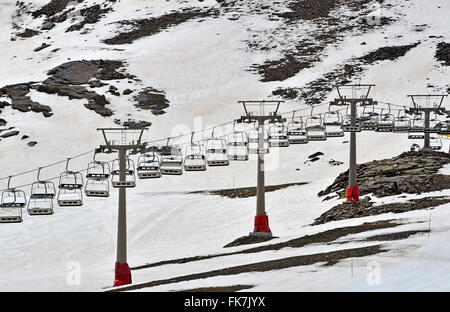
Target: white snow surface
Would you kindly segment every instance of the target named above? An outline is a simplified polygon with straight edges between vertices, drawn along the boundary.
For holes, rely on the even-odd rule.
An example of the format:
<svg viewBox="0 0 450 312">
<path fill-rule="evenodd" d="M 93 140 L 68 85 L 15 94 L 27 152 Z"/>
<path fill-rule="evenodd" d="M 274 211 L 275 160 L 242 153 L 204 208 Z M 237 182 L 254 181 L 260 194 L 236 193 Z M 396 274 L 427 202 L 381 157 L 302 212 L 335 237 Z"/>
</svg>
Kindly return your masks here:
<svg viewBox="0 0 450 312">
<path fill-rule="evenodd" d="M 240 117 L 244 111 L 236 101 L 246 99 L 266 99 L 277 86 L 300 87 L 351 57 L 357 57 L 381 46 L 422 42 L 398 60 L 379 62 L 365 68 L 363 82 L 374 83 L 372 98 L 401 105 L 410 105 L 405 94 L 427 92 L 426 83 L 436 85 L 436 91 L 444 92 L 450 72 L 433 58 L 435 43 L 450 40 L 447 13 L 450 7 L 447 0 L 409 1 L 392 9 L 405 16 L 382 31 L 347 37 L 335 47 L 327 47 L 325 60 L 283 82 L 261 83 L 258 76 L 247 69 L 260 59 L 260 55 L 248 50 L 243 41 L 251 36 L 251 28 L 264 28 L 264 21 L 258 16 L 248 15 L 234 22 L 224 18 L 206 19 L 202 22 L 190 21 L 127 45 L 109 46 L 100 41 L 113 35 L 118 20 L 160 15 L 188 4 L 175 1 L 121 1 L 86 34 L 65 31 L 71 21 L 59 24 L 52 30 L 31 38 L 11 41 L 11 18 L 15 11 L 14 0 L 2 0 L 0 4 L 0 85 L 45 80 L 48 70 L 69 60 L 94 59 L 121 59 L 129 63 L 128 72 L 142 80 L 142 85 L 164 90 L 170 103 L 166 114 L 159 116 L 134 108 L 128 97 L 110 97 L 113 117 L 105 118 L 83 107 L 84 101 L 31 91 L 30 95 L 33 100 L 51 107 L 54 114 L 50 119 L 32 112 L 22 113 L 6 107 L 0 116 L 20 132 L 20 136 L 0 141 L 0 178 L 46 165 L 96 148 L 103 140 L 95 128 L 114 125 L 113 118 L 151 120 L 152 125 L 144 138 L 149 141 L 212 126 Z M 406 224 L 393 229 L 372 231 L 345 238 L 340 244 L 318 245 L 215 258 L 132 271 L 134 284 L 286 257 L 380 244 L 380 242 L 360 242 L 355 239 L 382 233 L 410 230 L 432 229 L 430 234 L 417 235 L 401 241 L 382 242 L 387 252 L 371 256 L 344 260 L 333 266 L 323 267 L 319 264 L 265 272 L 248 273 L 175 283 L 142 289 L 146 291 L 171 291 L 213 286 L 254 285 L 250 291 L 449 291 L 450 260 L 450 203 L 433 209 L 339 221 L 316 226 L 310 225 L 316 218 L 339 202 L 335 199 L 323 202 L 316 194 L 330 184 L 348 165 L 348 133 L 342 138 L 271 150 L 266 160 L 266 185 L 308 181 L 308 184 L 265 194 L 271 231 L 278 237 L 264 244 L 280 242 L 333 228 L 360 224 L 377 220 L 398 219 Z M 132 266 L 179 258 L 220 253 L 249 248 L 245 246 L 223 249 L 224 245 L 252 231 L 256 198 L 232 199 L 202 194 L 188 194 L 189 191 L 256 185 L 256 156 L 247 162 L 234 162 L 226 168 L 210 168 L 205 172 L 186 172 L 181 176 L 167 176 L 153 180 L 137 180 L 137 188 L 127 190 L 128 263 Z M 112 190 L 111 197 L 104 199 L 85 198 L 83 207 L 56 207 L 53 216 L 29 216 L 24 209 L 23 224 L 0 224 L 0 291 L 102 291 L 113 285 L 115 257 L 118 191 Z M 409 149 L 412 143 L 405 134 L 363 133 L 357 135 L 358 163 L 393 157 Z M 380 266 L 381 282 L 374 286 L 367 280 L 373 263 Z M 42 171 L 44 178 L 56 177 L 65 168 L 63 163 Z M 72 168 L 83 169 L 92 158 L 91 154 L 71 161 Z M 13 179 L 15 186 L 30 183 L 37 177 L 35 172 Z M 307 106 L 295 101 L 286 101 L 279 109 L 283 112 Z M 33 52 L 44 41 L 61 50 L 49 55 L 49 51 Z M 325 153 L 318 162 L 306 163 L 308 156 L 318 151 Z M 80 265 L 81 283 L 71 283 L 72 272 Z M 435 195 L 450 196 L 450 190 L 417 196 L 407 195 L 406 199 Z M 37 145 L 30 149 L 20 137 L 26 133 Z M 140 86 L 122 81 L 114 84 L 121 90 Z M 213 6 L 215 1 L 193 2 L 188 5 Z M 423 32 L 412 31 L 413 25 L 428 24 Z M 342 161 L 343 165 L 334 167 L 327 164 L 330 159 Z M 36 9 L 49 1 L 32 0 Z M 443 151 L 449 151 L 449 140 L 443 140 Z M 30 27 L 42 21 L 29 19 Z M 383 201 L 406 200 L 397 196 Z M 439 173 L 450 174 L 448 166 Z M 6 188 L 6 180 L 1 180 L 0 187 Z M 225 134 L 231 127 L 217 130 Z M 325 111 L 327 106 L 321 106 L 317 111 Z M 394 5 L 404 2 L 391 0 Z M 329 100 L 337 95 L 330 92 Z M 443 36 L 435 39 L 429 35 Z"/>
</svg>

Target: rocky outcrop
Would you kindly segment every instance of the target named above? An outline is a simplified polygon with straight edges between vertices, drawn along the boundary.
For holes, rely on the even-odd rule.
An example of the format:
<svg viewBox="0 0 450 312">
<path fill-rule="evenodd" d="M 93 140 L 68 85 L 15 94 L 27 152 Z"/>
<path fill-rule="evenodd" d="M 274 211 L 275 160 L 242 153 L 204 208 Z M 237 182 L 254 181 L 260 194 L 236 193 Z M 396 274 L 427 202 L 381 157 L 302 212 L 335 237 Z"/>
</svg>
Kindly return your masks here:
<svg viewBox="0 0 450 312">
<path fill-rule="evenodd" d="M 133 98 L 137 103 L 134 105 L 137 107 L 146 110 L 150 110 L 155 115 L 164 114 L 166 112 L 162 109 L 169 107 L 169 101 L 167 100 L 163 91 L 152 88 L 146 88 Z"/>
<path fill-rule="evenodd" d="M 120 24 L 133 27 L 133 30 L 121 33 L 111 38 L 104 40 L 104 43 L 111 45 L 129 44 L 138 39 L 156 34 L 157 33 L 168 28 L 184 23 L 190 20 L 208 17 L 213 17 L 218 15 L 218 10 L 185 9 L 179 12 L 174 12 L 158 17 L 140 20 L 124 21 L 119 22 Z"/>
<path fill-rule="evenodd" d="M 32 111 L 38 113 L 43 113 L 44 117 L 49 117 L 53 115 L 51 108 L 49 106 L 45 105 L 32 101 L 30 97 L 26 95 L 30 92 L 30 90 L 35 82 L 26 83 L 6 86 L 0 89 L 2 93 L 6 94 L 11 100 L 11 107 L 22 112 L 27 112 Z"/>
<path fill-rule="evenodd" d="M 443 152 L 405 152 L 398 156 L 390 159 L 378 160 L 363 164 L 357 165 L 357 176 L 361 195 L 370 194 L 380 197 L 388 196 L 405 193 L 412 194 L 417 194 L 450 188 L 450 175 L 437 174 L 438 170 L 445 165 L 450 163 L 450 155 Z M 320 197 L 331 193 L 345 194 L 345 189 L 348 184 L 348 170 L 339 175 L 332 184 L 318 194 Z"/>
<path fill-rule="evenodd" d="M 450 43 L 442 42 L 437 45 L 435 56 L 435 57 L 438 61 L 442 62 L 445 66 L 450 66 Z"/>
</svg>

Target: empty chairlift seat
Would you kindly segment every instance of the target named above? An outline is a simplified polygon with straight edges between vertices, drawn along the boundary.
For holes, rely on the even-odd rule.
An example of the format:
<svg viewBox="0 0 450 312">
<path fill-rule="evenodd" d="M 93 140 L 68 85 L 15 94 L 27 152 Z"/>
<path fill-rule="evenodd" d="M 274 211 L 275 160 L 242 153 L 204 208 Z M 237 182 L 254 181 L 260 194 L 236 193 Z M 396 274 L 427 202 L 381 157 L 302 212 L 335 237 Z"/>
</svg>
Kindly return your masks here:
<svg viewBox="0 0 450 312">
<path fill-rule="evenodd" d="M 66 206 L 82 206 L 83 202 L 83 198 L 82 191 L 84 184 L 83 176 L 80 172 L 72 171 L 68 169 L 70 158 L 66 161 L 66 170 L 60 174 L 59 185 L 58 184 L 59 189 L 57 199 L 58 205 L 63 207 Z"/>
<path fill-rule="evenodd" d="M 248 141 L 248 137 L 246 133 L 241 131 L 236 131 L 234 130 L 228 134 L 227 139 L 227 154 L 228 160 L 233 161 L 247 161 L 249 158 Z"/>
<path fill-rule="evenodd" d="M 229 161 L 227 155 L 227 147 L 226 140 L 222 138 L 215 138 L 213 133 L 212 138 L 207 140 L 206 147 L 206 158 L 208 166 L 229 166 Z"/>
<path fill-rule="evenodd" d="M 50 181 L 40 180 L 40 172 L 41 168 L 39 168 L 37 181 L 33 183 L 31 187 L 31 191 L 27 206 L 27 210 L 29 215 L 50 215 L 54 213 L 54 206 L 53 201 L 56 195 L 56 188 L 54 183 Z"/>
<path fill-rule="evenodd" d="M 424 135 L 425 129 L 425 120 L 421 117 L 423 116 L 416 116 L 412 119 L 410 119 L 410 126 L 408 132 L 408 139 L 424 139 L 425 133 Z"/>
<path fill-rule="evenodd" d="M 401 113 L 401 111 L 399 110 L 397 118 L 396 117 L 394 121 L 393 132 L 402 133 L 408 133 L 410 129 L 410 126 L 411 122 L 409 117 L 408 117 L 405 112 L 402 116 Z"/>
<path fill-rule="evenodd" d="M 310 115 L 306 120 L 306 128 L 308 141 L 324 141 L 328 138 L 327 137 L 325 133 L 325 126 L 323 125 L 323 121 L 321 116 L 319 115 L 315 115 L 317 116 Z"/>
<path fill-rule="evenodd" d="M 325 129 L 325 135 L 328 137 L 342 137 L 344 136 L 344 132 L 342 129 L 342 122 L 343 122 L 341 114 L 337 111 L 331 111 L 329 110 L 328 112 L 324 114 L 323 125 L 324 123 Z"/>
<path fill-rule="evenodd" d="M 392 113 L 391 115 L 390 105 L 389 108 L 387 112 L 383 113 L 385 109 L 383 108 L 379 116 L 378 121 L 378 125 L 376 131 L 379 132 L 393 132 L 394 130 L 395 117 Z"/>
<path fill-rule="evenodd" d="M 110 190 L 109 179 L 95 178 L 90 178 L 86 180 L 85 191 L 86 196 L 91 197 L 109 197 L 110 193 Z"/>
<path fill-rule="evenodd" d="M 171 146 L 169 144 L 169 139 L 166 145 L 161 151 L 161 155 L 160 170 L 162 175 L 183 175 L 183 160 L 181 148 L 175 145 Z"/>
<path fill-rule="evenodd" d="M 207 163 L 206 162 L 206 147 L 202 144 L 196 143 L 192 143 L 186 146 L 184 160 L 184 171 L 205 171 Z"/>
<path fill-rule="evenodd" d="M 26 195 L 23 191 L 10 187 L 10 181 L 11 177 L 9 177 L 8 182 L 8 189 L 2 192 L 0 204 L 0 223 L 18 223 L 22 222 L 22 208 L 26 207 L 27 202 Z"/>
<path fill-rule="evenodd" d="M 302 118 L 301 117 L 295 118 L 295 110 L 292 117 L 292 119 L 287 125 L 288 136 L 288 140 L 290 144 L 304 144 L 308 143 L 307 132 Z"/>
<path fill-rule="evenodd" d="M 114 160 L 112 165 L 111 178 L 111 183 L 114 188 L 118 188 L 122 187 L 131 188 L 136 186 L 135 167 L 133 160 L 126 156 L 124 174 L 124 181 L 121 181 L 120 173 L 121 173 L 120 167 L 120 163 L 119 159 Z"/>
<path fill-rule="evenodd" d="M 248 138 L 249 144 L 248 146 L 249 154 L 268 154 L 269 152 L 269 133 L 266 129 L 262 128 L 253 128 L 248 131 Z M 260 147 L 259 142 L 259 131 L 262 131 L 262 147 Z"/>
<path fill-rule="evenodd" d="M 160 164 L 160 157 L 154 152 L 151 154 L 146 154 L 139 156 L 138 160 L 137 171 L 139 179 L 159 178 L 161 177 Z"/>
<path fill-rule="evenodd" d="M 269 127 L 269 146 L 272 147 L 288 147 L 289 145 L 288 134 L 287 127 L 282 123 L 275 123 L 275 124 Z"/>
</svg>

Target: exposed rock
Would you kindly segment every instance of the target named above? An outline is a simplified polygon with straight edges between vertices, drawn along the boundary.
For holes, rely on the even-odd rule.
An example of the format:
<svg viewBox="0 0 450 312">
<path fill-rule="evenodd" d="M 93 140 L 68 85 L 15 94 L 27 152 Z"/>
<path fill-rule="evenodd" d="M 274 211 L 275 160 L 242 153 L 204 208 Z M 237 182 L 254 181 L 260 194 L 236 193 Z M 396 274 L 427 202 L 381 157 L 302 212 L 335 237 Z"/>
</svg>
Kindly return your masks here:
<svg viewBox="0 0 450 312">
<path fill-rule="evenodd" d="M 146 88 L 133 98 L 138 103 L 134 106 L 144 109 L 150 109 L 153 114 L 157 115 L 165 113 L 162 109 L 169 107 L 169 101 L 167 100 L 163 91 L 158 90 L 151 88 Z"/>
<path fill-rule="evenodd" d="M 134 90 L 129 89 L 125 89 L 123 92 L 123 95 L 128 95 L 134 92 L 132 91 Z"/>
<path fill-rule="evenodd" d="M 133 26 L 133 30 L 121 33 L 111 38 L 104 40 L 104 43 L 112 45 L 125 44 L 131 43 L 140 38 L 150 36 L 170 27 L 175 26 L 193 19 L 196 19 L 208 17 L 214 17 L 220 14 L 218 10 L 185 9 L 185 10 L 178 12 L 174 12 L 158 17 L 148 19 L 128 21 L 121 21 L 120 24 L 129 26 Z"/>
<path fill-rule="evenodd" d="M 0 108 L 3 108 L 7 106 L 11 106 L 9 105 L 11 104 L 5 101 L 0 101 Z"/>
<path fill-rule="evenodd" d="M 36 30 L 26 28 L 24 32 L 17 34 L 18 37 L 25 38 L 29 38 L 37 35 L 41 33 L 40 32 Z"/>
<path fill-rule="evenodd" d="M 51 22 L 46 22 L 42 25 L 41 29 L 44 30 L 50 30 L 55 27 L 55 23 Z"/>
<path fill-rule="evenodd" d="M 0 136 L 2 138 L 7 138 L 13 136 L 15 136 L 19 134 L 19 131 L 15 130 L 14 131 L 10 131 L 5 133 L 1 135 Z"/>
<path fill-rule="evenodd" d="M 150 122 L 140 120 L 140 121 L 129 120 L 124 122 L 123 121 L 123 126 L 126 127 L 133 129 L 147 128 L 147 127 L 151 126 L 152 123 Z"/>
<path fill-rule="evenodd" d="M 428 197 L 409 200 L 405 202 L 376 205 L 371 201 L 361 201 L 358 203 L 347 204 L 345 203 L 335 206 L 316 219 L 312 225 L 322 224 L 326 222 L 371 216 L 386 213 L 399 213 L 422 209 L 430 208 L 442 205 L 450 202 L 450 198 L 446 197 L 437 196 L 435 197 Z"/>
<path fill-rule="evenodd" d="M 31 147 L 32 147 L 36 145 L 38 143 L 35 141 L 31 141 L 26 144 Z"/>
<path fill-rule="evenodd" d="M 361 195 L 373 193 L 377 197 L 389 196 L 404 193 L 417 194 L 450 188 L 450 175 L 437 174 L 438 170 L 445 165 L 450 163 L 450 155 L 443 152 L 421 152 L 409 151 L 390 159 L 378 160 L 363 164 L 357 165 L 357 176 Z M 348 183 L 348 170 L 340 174 L 332 184 L 318 194 L 320 197 L 331 193 L 344 194 Z"/>
<path fill-rule="evenodd" d="M 36 48 L 32 51 L 37 52 L 38 52 L 46 48 L 51 46 L 50 44 L 42 43 L 42 45 L 40 47 Z"/>
<path fill-rule="evenodd" d="M 413 44 L 400 46 L 392 46 L 382 47 L 360 58 L 363 63 L 369 64 L 373 63 L 377 61 L 390 60 L 394 60 L 405 55 L 408 51 L 417 46 L 419 42 Z"/>
<path fill-rule="evenodd" d="M 328 17 L 329 13 L 334 9 L 338 1 L 334 0 L 317 0 L 313 2 L 308 0 L 298 0 L 296 1 L 291 1 L 288 6 L 291 12 L 281 13 L 277 14 L 278 16 L 291 20 L 289 21 L 306 20 L 311 20 L 320 18 L 324 18 Z"/>
<path fill-rule="evenodd" d="M 449 43 L 442 42 L 437 45 L 436 53 L 435 56 L 437 60 L 442 62 L 445 66 L 450 66 L 450 43 Z"/>
<path fill-rule="evenodd" d="M 0 118 L 0 126 L 2 126 L 2 127 L 6 125 L 7 123 L 8 122 L 4 119 Z"/>
<path fill-rule="evenodd" d="M 104 15 L 105 14 L 111 11 L 111 8 L 101 8 L 99 4 L 86 8 L 80 10 L 80 14 L 83 18 L 83 19 L 80 23 L 70 26 L 66 31 L 66 32 L 75 31 L 83 29 L 86 24 L 94 24 L 98 22 Z"/>
</svg>

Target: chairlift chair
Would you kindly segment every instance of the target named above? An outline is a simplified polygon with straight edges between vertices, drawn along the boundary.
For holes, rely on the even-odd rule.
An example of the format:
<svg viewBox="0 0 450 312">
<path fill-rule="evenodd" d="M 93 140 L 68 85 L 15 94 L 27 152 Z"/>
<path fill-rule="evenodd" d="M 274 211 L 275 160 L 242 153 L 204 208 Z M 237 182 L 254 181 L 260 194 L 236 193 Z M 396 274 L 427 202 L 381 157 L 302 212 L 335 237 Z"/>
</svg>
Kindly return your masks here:
<svg viewBox="0 0 450 312">
<path fill-rule="evenodd" d="M 31 184 L 31 192 L 30 197 L 28 201 L 27 208 L 29 215 L 50 215 L 54 213 L 53 199 L 55 198 L 56 194 L 56 188 L 54 183 L 50 181 L 40 180 L 40 174 L 41 168 L 38 168 L 37 181 Z"/>
<path fill-rule="evenodd" d="M 400 115 L 401 111 L 402 110 L 399 110 L 397 118 L 395 118 L 394 123 L 393 132 L 401 133 L 405 133 L 409 132 L 410 128 L 410 118 L 406 116 L 406 112 L 404 110 L 404 115 Z"/>
<path fill-rule="evenodd" d="M 442 124 L 441 121 L 437 118 L 436 113 L 434 117 L 433 116 L 432 118 L 430 113 L 429 126 L 428 128 L 425 128 L 425 132 L 428 133 L 439 133 L 439 131 L 441 127 Z"/>
<path fill-rule="evenodd" d="M 304 144 L 308 143 L 307 132 L 305 128 L 305 124 L 301 116 L 296 119 L 295 118 L 295 112 L 294 110 L 291 121 L 289 122 L 287 126 L 288 136 L 288 140 L 290 144 Z"/>
<path fill-rule="evenodd" d="M 392 113 L 391 115 L 390 105 L 388 105 L 388 111 L 387 113 L 383 113 L 384 109 L 385 108 L 383 108 L 378 120 L 378 126 L 376 130 L 378 132 L 393 132 L 394 128 L 395 117 Z"/>
<path fill-rule="evenodd" d="M 370 106 L 364 106 L 363 111 L 360 115 L 359 118 L 359 124 L 362 131 L 371 130 L 376 130 L 378 126 L 378 115 L 379 115 L 375 110 L 375 106 L 373 103 L 372 108 L 372 110 L 367 112 L 366 113 L 366 109 Z"/>
<path fill-rule="evenodd" d="M 109 179 L 111 171 L 111 169 L 109 163 L 104 161 L 100 161 L 96 160 L 96 154 L 100 151 L 96 150 L 94 153 L 94 157 L 93 161 L 89 163 L 87 169 L 86 174 L 86 178 L 91 178 L 93 179 L 98 178 L 105 179 Z"/>
<path fill-rule="evenodd" d="M 193 139 L 194 132 L 192 132 L 191 137 L 191 143 L 186 146 L 185 150 L 184 163 L 184 167 L 185 171 L 205 171 L 207 163 L 206 162 L 206 149 L 204 145 L 199 143 L 194 142 Z"/>
<path fill-rule="evenodd" d="M 156 178 L 160 178 L 161 176 L 160 165 L 160 157 L 153 150 L 152 154 L 146 154 L 139 156 L 137 164 L 137 169 L 138 177 L 141 179 Z"/>
<path fill-rule="evenodd" d="M 8 183 L 7 190 L 3 191 L 1 196 L 0 209 L 0 223 L 18 223 L 22 222 L 22 209 L 26 206 L 27 202 L 26 195 L 24 191 L 9 187 L 10 185 L 11 175 L 8 179 Z"/>
<path fill-rule="evenodd" d="M 347 106 L 346 110 L 346 114 L 342 119 L 342 130 L 345 132 L 361 132 L 361 127 L 359 119 L 358 119 L 356 115 L 355 118 L 354 125 L 352 125 L 352 117 L 348 110 L 349 110 L 349 106 Z"/>
<path fill-rule="evenodd" d="M 408 133 L 408 139 L 424 139 L 425 135 L 424 133 L 425 131 L 425 120 L 420 116 L 422 115 L 418 115 L 411 119 L 410 120 L 410 125 Z"/>
<path fill-rule="evenodd" d="M 330 111 L 330 108 L 329 111 L 324 114 L 323 123 L 325 127 L 325 135 L 328 137 L 342 137 L 344 136 L 344 132 L 342 129 L 342 118 L 341 114 L 337 111 Z"/>
<path fill-rule="evenodd" d="M 431 136 L 430 139 L 430 147 L 434 150 L 441 150 L 442 148 L 442 139 L 438 136 Z"/>
<path fill-rule="evenodd" d="M 208 166 L 229 166 L 229 161 L 227 155 L 227 144 L 225 138 L 218 138 L 214 136 L 214 132 L 215 126 L 212 131 L 211 138 L 207 140 L 206 145 L 206 158 Z"/>
<path fill-rule="evenodd" d="M 269 127 L 269 136 L 268 138 L 270 147 L 287 147 L 289 146 L 288 133 L 287 128 L 284 124 L 283 122 L 279 123 L 276 123 Z"/>
<path fill-rule="evenodd" d="M 118 158 L 113 161 L 111 175 L 111 183 L 114 188 L 118 188 L 122 187 L 131 188 L 136 186 L 135 167 L 133 159 L 132 161 L 127 155 L 126 160 L 126 167 L 124 172 L 125 174 L 125 181 L 120 181 L 120 162 Z"/>
<path fill-rule="evenodd" d="M 60 174 L 59 185 L 59 189 L 58 193 L 57 200 L 59 206 L 82 206 L 83 202 L 82 191 L 83 185 L 84 187 L 83 177 L 80 172 L 72 171 L 68 169 L 70 158 L 68 158 L 66 164 L 66 170 Z"/>
<path fill-rule="evenodd" d="M 328 138 L 327 137 L 325 133 L 325 128 L 323 124 L 323 120 L 321 115 L 313 115 L 313 107 L 312 106 L 311 110 L 311 114 L 306 120 L 305 129 L 306 129 L 308 141 L 324 141 Z"/>
<path fill-rule="evenodd" d="M 229 161 L 247 161 L 249 158 L 248 141 L 248 137 L 246 132 L 240 131 L 235 130 L 235 125 L 236 121 L 235 119 L 233 126 L 233 131 L 227 135 L 227 156 Z"/>
<path fill-rule="evenodd" d="M 169 146 L 169 142 L 170 138 L 169 138 L 165 147 L 165 151 L 161 155 L 160 170 L 162 175 L 183 175 L 183 160 L 181 148 L 177 146 L 173 145 L 174 146 Z"/>
<path fill-rule="evenodd" d="M 85 188 L 85 192 L 86 196 L 91 197 L 109 197 L 110 193 L 109 179 L 97 178 L 88 178 L 86 182 Z"/>
<path fill-rule="evenodd" d="M 263 128 L 256 127 L 249 130 L 248 133 L 249 149 L 248 147 L 249 153 L 250 154 L 268 154 L 269 152 L 269 133 L 267 129 Z M 263 132 L 262 136 L 263 142 L 263 146 L 261 149 L 259 146 L 259 131 Z"/>
<path fill-rule="evenodd" d="M 438 133 L 442 135 L 450 135 L 450 120 L 446 120 L 443 124 Z"/>
</svg>

